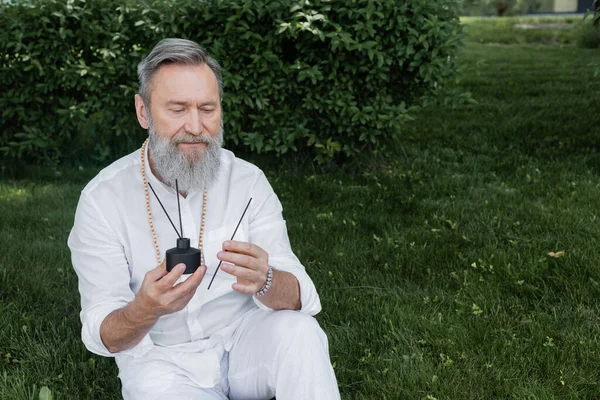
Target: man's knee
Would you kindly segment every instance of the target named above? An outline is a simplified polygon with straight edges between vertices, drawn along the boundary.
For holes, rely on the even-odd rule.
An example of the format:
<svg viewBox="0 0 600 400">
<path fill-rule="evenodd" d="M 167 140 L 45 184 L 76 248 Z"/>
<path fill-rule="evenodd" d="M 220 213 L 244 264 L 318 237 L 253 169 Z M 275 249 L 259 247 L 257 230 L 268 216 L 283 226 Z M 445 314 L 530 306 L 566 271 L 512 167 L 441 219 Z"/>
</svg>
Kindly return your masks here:
<svg viewBox="0 0 600 400">
<path fill-rule="evenodd" d="M 306 351 L 318 347 L 322 347 L 328 351 L 328 343 L 326 335 L 315 318 L 309 315 L 293 311 L 277 311 L 279 323 L 275 327 L 275 334 L 284 342 L 288 345 L 300 351 Z"/>
</svg>

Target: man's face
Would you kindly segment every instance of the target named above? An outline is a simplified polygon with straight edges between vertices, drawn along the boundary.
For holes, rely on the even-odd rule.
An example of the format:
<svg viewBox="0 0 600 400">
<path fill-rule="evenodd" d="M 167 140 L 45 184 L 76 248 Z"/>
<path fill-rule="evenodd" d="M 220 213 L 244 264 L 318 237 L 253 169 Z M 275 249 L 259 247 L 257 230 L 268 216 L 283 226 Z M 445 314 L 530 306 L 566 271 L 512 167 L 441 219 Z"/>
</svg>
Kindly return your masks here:
<svg viewBox="0 0 600 400">
<path fill-rule="evenodd" d="M 178 179 L 180 189 L 185 192 L 208 187 L 216 180 L 220 166 L 220 155 L 219 151 L 222 140 L 222 124 L 218 85 L 215 75 L 207 65 L 193 66 L 171 64 L 163 66 L 154 75 L 150 89 L 150 109 L 147 109 L 140 96 L 136 95 L 136 108 L 139 123 L 149 131 L 149 147 L 153 170 L 160 175 L 163 181 L 172 186 Z"/>
<path fill-rule="evenodd" d="M 150 89 L 150 112 L 154 129 L 162 138 L 174 142 L 179 152 L 186 155 L 191 162 L 195 161 L 202 155 L 208 144 L 206 138 L 202 140 L 202 136 L 209 135 L 216 138 L 219 134 L 221 129 L 221 110 L 217 80 L 211 69 L 205 64 L 198 66 L 171 64 L 162 66 L 153 77 Z"/>
</svg>

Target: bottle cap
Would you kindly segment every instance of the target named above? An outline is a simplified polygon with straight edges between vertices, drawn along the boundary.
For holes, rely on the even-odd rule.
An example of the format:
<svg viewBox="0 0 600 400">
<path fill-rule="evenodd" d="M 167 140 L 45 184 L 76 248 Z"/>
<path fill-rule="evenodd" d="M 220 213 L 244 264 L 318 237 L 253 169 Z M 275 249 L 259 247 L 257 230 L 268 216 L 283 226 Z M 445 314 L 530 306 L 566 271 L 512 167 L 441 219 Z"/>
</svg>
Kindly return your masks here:
<svg viewBox="0 0 600 400">
<path fill-rule="evenodd" d="M 190 248 L 190 239 L 188 238 L 178 238 L 177 241 L 177 248 L 181 250 L 186 250 Z"/>
</svg>

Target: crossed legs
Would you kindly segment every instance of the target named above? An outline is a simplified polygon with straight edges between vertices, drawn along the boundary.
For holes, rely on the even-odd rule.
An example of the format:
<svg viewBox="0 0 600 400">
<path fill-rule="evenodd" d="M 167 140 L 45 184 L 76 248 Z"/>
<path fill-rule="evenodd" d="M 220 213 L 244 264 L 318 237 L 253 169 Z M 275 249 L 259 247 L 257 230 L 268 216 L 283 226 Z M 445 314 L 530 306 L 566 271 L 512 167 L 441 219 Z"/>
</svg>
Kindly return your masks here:
<svg viewBox="0 0 600 400">
<path fill-rule="evenodd" d="M 221 368 L 223 375 L 227 371 L 227 375 L 222 377 L 222 387 L 207 389 L 199 388 L 173 364 L 162 361 L 147 361 L 136 376 L 144 377 L 133 382 L 123 382 L 123 397 L 127 400 L 176 399 L 223 400 L 267 400 L 277 396 L 277 400 L 338 400 L 340 397 L 334 372 L 329 357 L 327 337 L 313 317 L 293 311 L 280 311 L 270 312 L 258 310 L 245 320 L 236 333 L 237 339 L 229 353 L 225 353 Z"/>
</svg>

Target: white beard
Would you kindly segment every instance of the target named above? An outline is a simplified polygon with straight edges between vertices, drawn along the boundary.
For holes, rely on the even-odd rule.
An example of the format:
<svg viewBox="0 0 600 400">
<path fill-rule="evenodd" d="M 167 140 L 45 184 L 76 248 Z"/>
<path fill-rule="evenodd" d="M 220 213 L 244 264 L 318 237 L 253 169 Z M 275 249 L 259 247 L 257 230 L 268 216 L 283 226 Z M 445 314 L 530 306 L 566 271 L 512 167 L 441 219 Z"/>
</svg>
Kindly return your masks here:
<svg viewBox="0 0 600 400">
<path fill-rule="evenodd" d="M 208 190 L 217 179 L 219 174 L 221 165 L 220 150 L 223 139 L 223 129 L 222 122 L 217 138 L 209 134 L 193 135 L 188 133 L 178 134 L 170 139 L 164 139 L 156 131 L 150 116 L 148 120 L 149 146 L 155 171 L 164 183 L 174 188 L 176 178 L 180 192 L 188 194 L 197 190 Z M 186 155 L 178 150 L 177 145 L 182 142 L 193 143 L 205 143 L 206 147 L 190 152 Z"/>
</svg>

